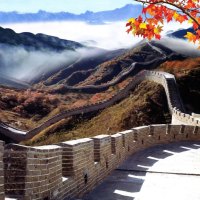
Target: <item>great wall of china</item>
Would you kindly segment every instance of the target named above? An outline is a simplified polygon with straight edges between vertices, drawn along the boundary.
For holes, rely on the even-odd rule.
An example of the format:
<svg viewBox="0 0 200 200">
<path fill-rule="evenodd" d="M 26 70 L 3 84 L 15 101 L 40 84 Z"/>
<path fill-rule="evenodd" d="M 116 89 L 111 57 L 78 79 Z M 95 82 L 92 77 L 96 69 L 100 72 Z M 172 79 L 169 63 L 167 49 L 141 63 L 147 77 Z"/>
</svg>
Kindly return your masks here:
<svg viewBox="0 0 200 200">
<path fill-rule="evenodd" d="M 115 169 L 129 156 L 134 153 L 143 149 L 160 144 L 181 141 L 200 141 L 200 130 L 198 126 L 180 125 L 152 125 L 135 128 L 109 136 L 110 135 L 100 135 L 93 138 L 88 138 L 65 142 L 55 145 L 36 147 L 30 147 L 13 144 L 4 145 L 4 143 L 0 142 L 1 153 L 0 156 L 0 199 L 4 199 L 6 197 L 26 200 L 35 199 L 41 200 L 52 199 L 57 200 L 70 199 L 74 197 L 78 198 L 90 191 L 102 181 L 111 171 Z"/>
<path fill-rule="evenodd" d="M 38 131 L 65 117 L 78 114 L 84 112 L 89 112 L 105 108 L 122 99 L 128 95 L 130 90 L 134 88 L 139 83 L 144 80 L 151 80 L 163 85 L 167 97 L 169 109 L 172 115 L 172 124 L 154 125 L 139 127 L 112 135 L 100 135 L 95 137 L 63 142 L 58 144 L 38 147 L 29 147 L 16 144 L 9 144 L 5 145 L 4 142 L 0 142 L 0 199 L 7 197 L 26 200 L 37 199 L 41 199 L 45 200 L 50 199 L 58 200 L 69 199 L 75 197 L 80 197 L 84 194 L 90 191 L 102 181 L 113 170 L 117 168 L 127 157 L 136 152 L 149 147 L 159 144 L 163 144 L 180 141 L 200 141 L 200 121 L 194 116 L 184 113 L 185 112 L 176 84 L 174 76 L 168 73 L 152 71 L 141 71 L 134 79 L 131 83 L 110 99 L 100 103 L 66 111 L 58 115 L 46 122 L 36 130 Z"/>
<path fill-rule="evenodd" d="M 200 121 L 196 118 L 190 115 L 185 113 L 185 110 L 182 102 L 180 96 L 176 83 L 175 77 L 172 75 L 164 72 L 160 72 L 143 70 L 134 76 L 133 80 L 124 88 L 120 90 L 117 94 L 104 101 L 89 105 L 64 111 L 56 115 L 45 122 L 39 126 L 27 132 L 17 130 L 7 125 L 2 123 L 0 127 L 0 132 L 10 138 L 15 142 L 20 142 L 20 141 L 29 139 L 33 137 L 46 128 L 55 123 L 67 117 L 84 113 L 88 113 L 93 111 L 97 111 L 103 109 L 112 105 L 116 102 L 125 98 L 133 88 L 135 88 L 140 82 L 144 80 L 148 80 L 153 81 L 160 84 L 164 87 L 166 93 L 168 104 L 169 109 L 172 115 L 172 124 L 182 124 L 195 125 L 200 126 Z"/>
</svg>

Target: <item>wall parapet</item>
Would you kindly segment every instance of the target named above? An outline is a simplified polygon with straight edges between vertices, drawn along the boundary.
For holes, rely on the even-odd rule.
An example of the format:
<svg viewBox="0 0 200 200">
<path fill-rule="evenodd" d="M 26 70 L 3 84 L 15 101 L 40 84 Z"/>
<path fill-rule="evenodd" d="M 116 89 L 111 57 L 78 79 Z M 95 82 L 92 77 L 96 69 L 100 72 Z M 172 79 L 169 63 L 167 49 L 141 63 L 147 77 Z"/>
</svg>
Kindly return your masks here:
<svg viewBox="0 0 200 200">
<path fill-rule="evenodd" d="M 66 198 L 70 199 L 75 197 L 80 198 L 86 193 L 90 191 L 102 181 L 110 172 L 118 167 L 129 155 L 146 148 L 160 144 L 163 144 L 173 142 L 190 140 L 199 141 L 200 139 L 200 129 L 198 126 L 163 124 L 161 125 L 154 125 L 138 127 L 111 135 L 102 135 L 94 137 L 64 142 L 58 144 L 38 147 L 30 147 L 14 144 L 9 144 L 4 146 L 3 142 L 0 142 L 0 147 L 3 153 L 2 160 L 0 160 L 0 197 L 4 198 L 4 192 L 6 197 L 29 200 L 36 199 L 62 200 Z"/>
<path fill-rule="evenodd" d="M 200 118 L 198 118 L 194 115 L 190 115 L 182 112 L 178 109 L 175 107 L 174 109 L 173 107 L 172 122 L 174 124 L 183 124 L 187 125 L 200 126 Z"/>
</svg>

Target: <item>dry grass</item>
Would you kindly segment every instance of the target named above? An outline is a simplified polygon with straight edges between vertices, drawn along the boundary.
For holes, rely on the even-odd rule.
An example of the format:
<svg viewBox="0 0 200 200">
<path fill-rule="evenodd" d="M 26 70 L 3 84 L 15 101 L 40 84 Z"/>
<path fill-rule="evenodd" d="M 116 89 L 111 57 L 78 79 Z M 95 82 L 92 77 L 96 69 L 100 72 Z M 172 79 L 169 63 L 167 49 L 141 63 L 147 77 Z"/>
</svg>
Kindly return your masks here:
<svg viewBox="0 0 200 200">
<path fill-rule="evenodd" d="M 107 90 L 103 92 L 95 94 L 68 93 L 63 95 L 59 94 L 51 94 L 48 90 L 34 89 L 33 91 L 23 90 L 17 90 L 8 88 L 0 87 L 0 116 L 2 121 L 15 127 L 25 130 L 30 130 L 39 125 L 43 123 L 52 117 L 64 110 L 67 110 L 73 108 L 77 108 L 89 104 L 93 104 L 103 100 L 108 99 L 113 95 L 118 93 L 118 90 L 122 88 L 128 84 L 132 80 L 129 78 L 123 81 L 114 87 L 111 87 Z M 48 111 L 44 113 L 39 113 L 42 108 L 44 108 Z M 27 107 L 32 110 L 33 112 L 27 111 Z M 39 95 L 39 98 L 36 97 Z"/>
<path fill-rule="evenodd" d="M 73 139 L 81 138 L 86 137 L 90 137 L 101 134 L 112 134 L 120 131 L 129 129 L 136 126 L 152 124 L 157 123 L 166 123 L 169 116 L 167 108 L 167 104 L 164 90 L 161 86 L 155 83 L 145 81 L 139 85 L 131 95 L 119 103 L 115 105 L 105 109 L 98 114 L 94 117 L 77 121 L 71 120 L 72 126 L 70 126 L 69 121 L 62 121 L 55 124 L 50 127 L 42 132 L 31 140 L 23 143 L 29 145 L 43 145 L 56 143 Z M 64 127 L 59 130 L 59 126 Z"/>
<path fill-rule="evenodd" d="M 165 63 L 161 64 L 159 68 L 158 69 L 162 71 L 168 72 L 176 75 L 176 77 L 184 76 L 185 75 L 189 73 L 192 69 L 199 68 L 200 66 L 200 57 L 196 57 L 198 58 L 190 58 L 180 61 L 177 60 L 173 61 L 166 61 Z"/>
</svg>

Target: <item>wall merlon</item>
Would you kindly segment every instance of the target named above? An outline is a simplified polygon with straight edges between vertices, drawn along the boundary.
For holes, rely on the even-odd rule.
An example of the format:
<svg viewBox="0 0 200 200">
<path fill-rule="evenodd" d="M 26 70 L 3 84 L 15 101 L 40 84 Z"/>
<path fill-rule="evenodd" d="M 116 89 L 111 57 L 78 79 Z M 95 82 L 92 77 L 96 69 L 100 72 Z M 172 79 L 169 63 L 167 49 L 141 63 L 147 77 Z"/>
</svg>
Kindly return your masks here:
<svg viewBox="0 0 200 200">
<path fill-rule="evenodd" d="M 93 140 L 89 138 L 83 138 L 85 139 L 80 139 L 68 141 L 60 143 L 61 145 L 68 146 L 78 146 L 82 144 L 85 145 L 85 144 L 90 142 Z"/>
<path fill-rule="evenodd" d="M 131 154 L 130 148 L 131 150 L 131 144 L 129 143 L 133 142 L 133 130 L 128 130 L 126 131 L 120 132 L 118 133 L 122 135 L 122 138 L 123 146 L 128 154 L 128 155 Z"/>
<path fill-rule="evenodd" d="M 151 125 L 151 126 L 153 130 L 153 135 L 160 135 L 164 133 L 166 133 L 166 124 L 162 124 L 160 125 Z"/>
<path fill-rule="evenodd" d="M 116 133 L 118 134 L 111 135 L 111 146 L 112 154 L 118 154 L 121 150 L 123 147 L 123 143 L 122 134 Z"/>
<path fill-rule="evenodd" d="M 143 144 L 144 141 L 144 138 L 149 135 L 150 128 L 148 127 L 150 126 L 141 126 L 143 127 L 139 127 L 132 129 L 137 131 L 137 138 L 139 142 L 140 140 Z"/>
<path fill-rule="evenodd" d="M 100 163 L 104 162 L 104 159 L 108 159 L 111 155 L 111 137 L 108 135 L 103 135 L 101 136 L 97 136 L 93 138 L 94 142 L 94 162 L 100 162 Z"/>
<path fill-rule="evenodd" d="M 171 135 L 175 134 L 175 135 L 180 133 L 182 125 L 171 125 L 167 126 L 171 128 L 169 128 L 169 134 L 173 134 Z"/>
</svg>

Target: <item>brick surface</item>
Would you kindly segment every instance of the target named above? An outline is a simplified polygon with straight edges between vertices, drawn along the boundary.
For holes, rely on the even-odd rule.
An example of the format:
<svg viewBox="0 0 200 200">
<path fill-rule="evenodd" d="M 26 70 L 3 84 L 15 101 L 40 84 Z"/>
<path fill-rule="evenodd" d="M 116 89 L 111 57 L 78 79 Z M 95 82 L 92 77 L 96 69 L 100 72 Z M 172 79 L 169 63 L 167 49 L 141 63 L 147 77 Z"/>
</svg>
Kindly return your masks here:
<svg viewBox="0 0 200 200">
<path fill-rule="evenodd" d="M 107 135 L 101 135 L 96 137 L 64 142 L 57 145 L 44 146 L 40 147 L 27 147 L 14 144 L 5 145 L 5 151 L 0 153 L 0 192 L 1 196 L 4 196 L 4 191 L 7 197 L 12 197 L 31 200 L 34 199 L 53 199 L 60 200 L 74 198 L 80 198 L 85 194 L 91 191 L 103 181 L 115 169 L 126 159 L 131 155 L 140 151 L 156 145 L 182 141 L 200 141 L 200 130 L 198 126 L 178 125 L 166 125 L 158 125 L 144 126 L 135 128 L 115 134 L 111 136 Z"/>
</svg>

